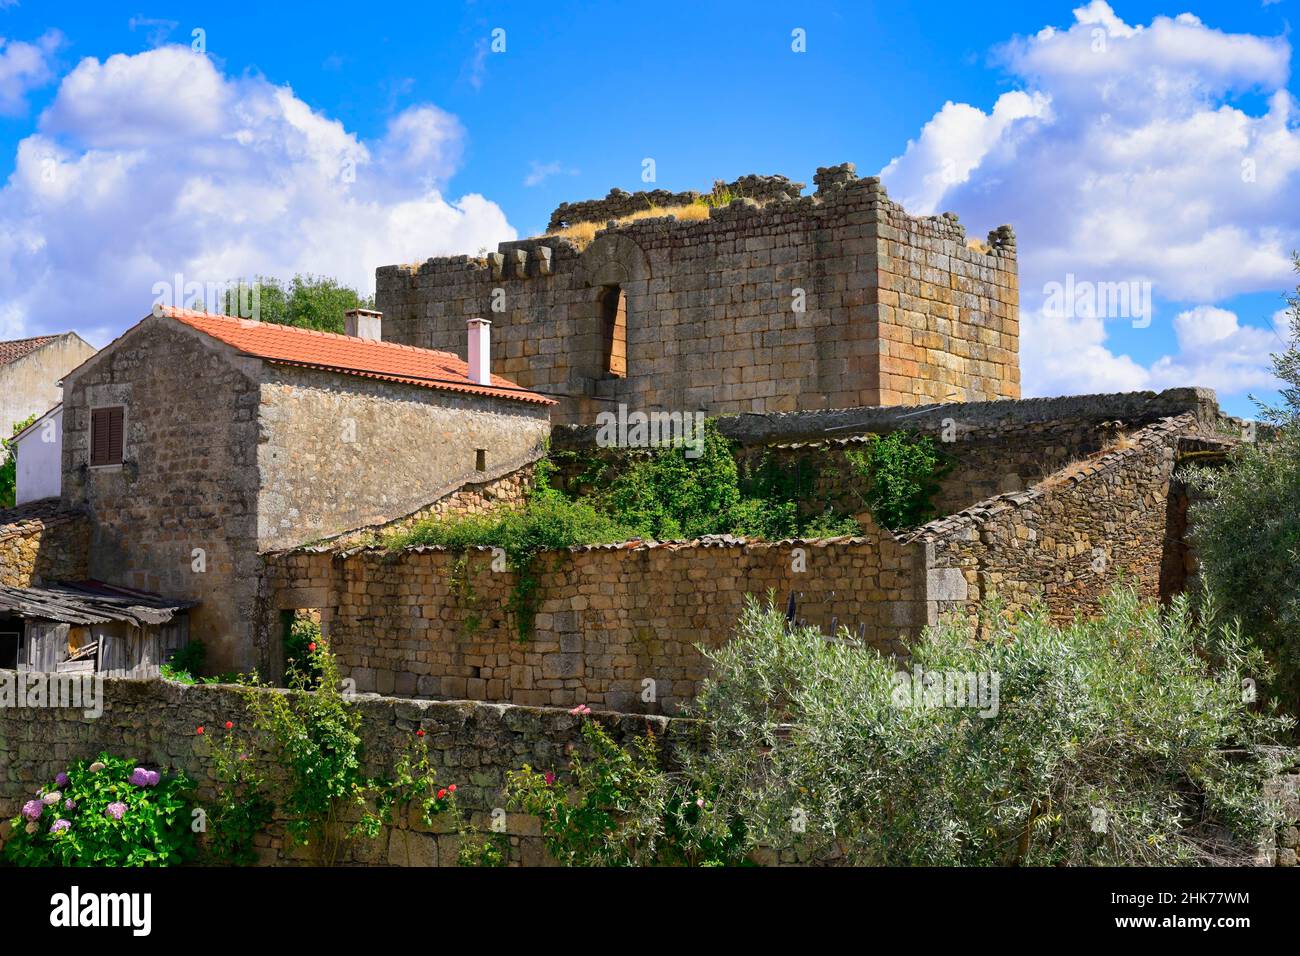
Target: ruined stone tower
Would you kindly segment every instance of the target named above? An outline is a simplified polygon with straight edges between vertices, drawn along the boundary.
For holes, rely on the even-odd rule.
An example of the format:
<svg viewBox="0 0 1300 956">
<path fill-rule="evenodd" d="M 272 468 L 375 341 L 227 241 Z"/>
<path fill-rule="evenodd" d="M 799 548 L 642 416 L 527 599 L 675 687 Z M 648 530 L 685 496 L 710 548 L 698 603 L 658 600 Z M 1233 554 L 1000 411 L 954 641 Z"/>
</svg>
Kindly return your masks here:
<svg viewBox="0 0 1300 956">
<path fill-rule="evenodd" d="M 632 410 L 697 411 L 718 414 L 1019 398 L 1018 297 L 1014 233 L 1005 225 L 989 233 L 987 243 L 970 242 L 955 216 L 913 217 L 888 198 L 879 178 L 858 178 L 851 164 L 817 170 L 814 195 L 802 196 L 803 185 L 781 177 L 750 176 L 717 187 L 710 198 L 690 193 L 612 191 L 606 199 L 562 205 L 551 218 L 549 233 L 583 222 L 603 224 L 588 243 L 556 234 L 503 243 L 487 257 L 447 257 L 377 269 L 377 300 L 386 340 L 464 354 L 468 318 L 492 320 L 492 371 L 559 400 L 553 421 L 582 423 L 622 402 Z M 738 196 L 725 204 L 708 204 L 718 197 Z"/>
</svg>

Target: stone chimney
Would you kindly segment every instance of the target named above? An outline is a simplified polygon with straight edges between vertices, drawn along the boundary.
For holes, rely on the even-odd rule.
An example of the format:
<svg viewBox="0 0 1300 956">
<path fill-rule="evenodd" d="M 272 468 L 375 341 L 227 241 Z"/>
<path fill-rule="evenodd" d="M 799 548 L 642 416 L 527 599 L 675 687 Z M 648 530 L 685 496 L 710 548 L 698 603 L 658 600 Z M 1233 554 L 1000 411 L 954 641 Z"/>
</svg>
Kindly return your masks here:
<svg viewBox="0 0 1300 956">
<path fill-rule="evenodd" d="M 486 385 L 491 384 L 490 371 L 490 332 L 491 322 L 481 318 L 472 318 L 467 321 L 468 335 L 468 346 L 467 355 L 469 380 L 475 384 Z"/>
<path fill-rule="evenodd" d="M 345 312 L 345 332 L 347 336 L 360 338 L 373 341 L 381 341 L 382 312 L 365 309 L 353 309 Z"/>
</svg>

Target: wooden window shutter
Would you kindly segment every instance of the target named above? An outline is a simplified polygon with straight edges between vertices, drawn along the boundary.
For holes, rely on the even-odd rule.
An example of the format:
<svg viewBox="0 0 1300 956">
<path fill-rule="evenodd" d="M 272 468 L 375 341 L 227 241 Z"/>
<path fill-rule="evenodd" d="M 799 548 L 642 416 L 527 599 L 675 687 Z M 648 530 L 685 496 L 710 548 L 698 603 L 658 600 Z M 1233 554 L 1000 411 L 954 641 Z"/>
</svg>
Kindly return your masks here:
<svg viewBox="0 0 1300 956">
<path fill-rule="evenodd" d="M 117 407 L 94 409 L 91 414 L 91 466 L 121 464 L 123 457 L 123 434 L 124 408 Z"/>
</svg>

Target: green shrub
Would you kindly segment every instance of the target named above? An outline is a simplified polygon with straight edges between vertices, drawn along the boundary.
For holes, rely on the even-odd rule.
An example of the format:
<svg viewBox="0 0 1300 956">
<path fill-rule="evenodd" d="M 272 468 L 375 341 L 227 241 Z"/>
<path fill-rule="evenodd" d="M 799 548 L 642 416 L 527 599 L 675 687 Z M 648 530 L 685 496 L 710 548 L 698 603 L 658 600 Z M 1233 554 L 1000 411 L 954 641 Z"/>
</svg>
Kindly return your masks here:
<svg viewBox="0 0 1300 956">
<path fill-rule="evenodd" d="M 461 515 L 436 518 L 416 525 L 410 532 L 385 538 L 384 545 L 392 550 L 417 545 L 435 545 L 456 549 L 484 546 L 502 548 L 516 580 L 509 608 L 521 639 L 530 635 L 535 614 L 535 597 L 538 580 L 536 562 L 539 552 L 587 544 L 613 543 L 639 537 L 638 530 L 601 512 L 588 500 L 573 501 L 554 489 L 542 478 L 522 509 L 502 509 L 489 515 Z"/>
<path fill-rule="evenodd" d="M 1164 613 L 1124 589 L 1108 596 L 1100 619 L 1058 628 L 1041 611 L 1008 621 L 995 604 L 984 608 L 985 638 L 976 641 L 964 621 L 930 629 L 913 647 L 909 667 L 963 681 L 984 679 L 983 702 L 954 694 L 950 702 L 971 706 L 921 706 L 933 691 L 910 695 L 894 661 L 848 641 L 831 642 L 815 628 L 790 628 L 780 610 L 749 600 L 731 643 L 707 653 L 714 668 L 693 711 L 709 727 L 709 748 L 689 761 L 695 785 L 714 794 L 719 813 L 744 820 L 753 841 L 871 865 L 1108 865 L 1192 863 L 1252 852 L 1255 836 L 1270 819 L 1260 792 L 1268 761 L 1233 757 L 1281 733 L 1288 721 L 1256 713 L 1243 698 L 1242 681 L 1263 665 L 1233 627 L 1213 631 L 1196 622 L 1182 599 Z"/>
<path fill-rule="evenodd" d="M 175 651 L 168 662 L 175 671 L 187 672 L 192 675 L 197 675 L 201 674 L 206 663 L 206 645 L 201 639 L 192 639 Z"/>
<path fill-rule="evenodd" d="M 744 863 L 744 831 L 712 814 L 707 798 L 693 789 L 689 783 L 662 770 L 657 740 L 651 731 L 634 739 L 630 748 L 620 747 L 595 720 L 585 719 L 580 730 L 588 755 L 576 753 L 564 778 L 526 766 L 507 775 L 507 805 L 536 816 L 547 847 L 558 862 L 567 866 L 724 865 Z"/>
<path fill-rule="evenodd" d="M 76 761 L 26 803 L 12 823 L 12 832 L 4 851 L 9 861 L 19 866 L 71 866 L 136 867 L 177 865 L 193 857 L 194 849 L 190 807 L 186 794 L 192 786 L 183 774 L 165 775 L 136 766 L 133 762 L 103 753 L 94 762 Z"/>
<path fill-rule="evenodd" d="M 364 772 L 360 716 L 350 696 L 342 691 L 336 660 L 322 638 L 308 655 L 307 667 L 298 669 L 289 693 L 257 687 L 248 689 L 246 699 L 254 728 L 272 741 L 271 759 L 281 774 L 266 787 L 285 824 L 286 834 L 297 844 L 315 847 L 318 862 L 329 866 L 338 860 L 347 839 L 377 837 L 397 808 L 417 804 L 427 825 L 435 814 L 455 811 L 455 785 L 439 789 L 422 730 L 413 734 L 395 765 L 393 777 L 370 777 Z M 261 781 L 248 792 L 263 795 Z M 215 765 L 220 773 L 223 758 L 219 753 Z M 321 675 L 317 681 L 308 676 L 309 672 Z"/>
<path fill-rule="evenodd" d="M 224 733 L 212 746 L 211 754 L 216 795 L 205 822 L 203 849 L 208 859 L 219 866 L 247 866 L 257 861 L 253 838 L 271 823 L 274 812 L 274 804 L 267 794 L 265 781 L 254 757 L 256 747 L 232 722 L 227 720 Z M 216 732 L 203 735 L 212 741 L 216 736 Z"/>
<path fill-rule="evenodd" d="M 1300 432 L 1287 428 L 1278 438 L 1238 447 L 1225 467 L 1197 470 L 1188 477 L 1204 497 L 1190 508 L 1189 522 L 1203 590 L 1212 600 L 1211 608 L 1240 620 L 1242 629 L 1265 651 L 1277 674 L 1263 689 L 1280 700 L 1291 713 L 1300 714 Z"/>
<path fill-rule="evenodd" d="M 321 627 L 319 622 L 303 616 L 294 616 L 291 620 L 284 639 L 285 665 L 285 686 L 300 686 L 309 688 L 317 686 L 321 678 L 320 670 L 314 663 L 313 653 L 321 640 Z"/>
<path fill-rule="evenodd" d="M 592 496 L 601 509 L 619 522 L 637 529 L 643 536 L 659 540 L 685 539 L 732 531 L 732 513 L 741 500 L 737 468 L 729 443 L 719 432 L 715 421 L 706 421 L 699 457 L 687 458 L 684 449 L 671 447 L 629 452 L 619 468 L 601 479 L 602 487 Z"/>
<path fill-rule="evenodd" d="M 905 432 L 894 432 L 884 436 L 871 435 L 865 449 L 846 452 L 846 457 L 865 487 L 861 497 L 880 526 L 894 530 L 912 528 L 931 520 L 935 514 L 933 499 L 940 486 L 939 481 L 952 467 L 951 462 L 940 453 L 933 437 Z"/>
</svg>

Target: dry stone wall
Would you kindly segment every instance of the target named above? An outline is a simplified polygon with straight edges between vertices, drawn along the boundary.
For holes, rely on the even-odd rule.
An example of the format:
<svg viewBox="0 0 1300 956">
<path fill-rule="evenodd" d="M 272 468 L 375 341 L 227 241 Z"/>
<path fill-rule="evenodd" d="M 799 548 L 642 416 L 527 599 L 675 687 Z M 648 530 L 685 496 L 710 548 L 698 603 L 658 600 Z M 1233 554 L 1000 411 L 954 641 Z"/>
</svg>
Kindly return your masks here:
<svg viewBox="0 0 1300 956">
<path fill-rule="evenodd" d="M 228 719 L 244 732 L 250 725 L 241 691 L 230 687 L 112 679 L 104 681 L 103 714 L 87 720 L 81 710 L 2 708 L 0 716 L 0 845 L 19 806 L 75 759 L 93 759 L 104 751 L 159 769 L 180 770 L 197 783 L 197 805 L 212 801 L 216 789 L 210 752 Z M 367 773 L 389 774 L 415 732 L 422 728 L 440 784 L 456 784 L 460 805 L 480 828 L 488 830 L 492 809 L 505 806 L 502 795 L 506 773 L 527 763 L 538 769 L 560 772 L 568 768 L 570 748 L 581 745 L 579 718 L 560 710 L 475 703 L 417 701 L 363 696 L 357 700 Z M 455 866 L 459 842 L 444 816 L 435 817 L 432 829 L 411 815 L 385 828 L 377 840 L 356 839 L 347 846 L 341 862 L 370 865 Z M 690 722 L 641 715 L 595 714 L 615 739 L 624 742 L 651 729 L 663 744 L 664 757 L 670 764 L 677 747 L 691 743 Z M 512 864 L 537 865 L 548 863 L 535 818 L 511 812 L 504 817 Z M 315 862 L 310 850 L 287 844 L 279 823 L 255 840 L 261 865 L 295 865 Z M 267 740 L 253 753 L 265 774 L 273 776 L 278 769 L 267 756 Z"/>
<path fill-rule="evenodd" d="M 90 529 L 86 516 L 81 512 L 60 507 L 57 499 L 49 499 L 0 512 L 0 584 L 12 587 L 24 587 L 57 582 L 76 582 L 86 579 Z"/>
<path fill-rule="evenodd" d="M 773 196 L 763 205 L 740 199 L 699 221 L 654 217 L 604 229 L 583 252 L 567 240 L 544 237 L 505 243 L 485 258 L 446 258 L 377 269 L 377 307 L 385 313 L 384 337 L 400 343 L 462 352 L 468 317 L 493 320 L 493 368 L 522 385 L 561 400 L 553 420 L 584 423 L 621 402 L 643 411 L 769 412 L 1018 397 L 1018 299 L 1014 239 L 1006 228 L 993 232 L 985 251 L 969 246 L 963 227 L 951 217 L 912 218 L 888 198 L 877 178 L 858 179 L 849 165 L 819 170 L 817 194 L 805 197 Z M 600 300 L 616 285 L 626 301 L 627 375 L 610 377 Z"/>
<path fill-rule="evenodd" d="M 954 610 L 973 616 L 978 601 L 996 592 L 1014 611 L 1041 600 L 1057 621 L 1096 613 L 1103 595 L 1122 579 L 1150 598 L 1170 597 L 1170 564 L 1182 564 L 1176 536 L 1170 533 L 1171 485 L 1180 437 L 1197 429 L 1195 416 L 1188 414 L 1145 428 L 1123 439 L 1119 447 L 1055 474 L 1030 490 L 998 496 L 918 529 L 908 540 L 925 545 L 930 576 L 938 583 L 938 612 Z"/>
<path fill-rule="evenodd" d="M 265 586 L 269 609 L 320 608 L 324 629 L 345 673 L 364 691 L 442 698 L 465 698 L 542 706 L 589 706 L 623 711 L 674 714 L 694 696 L 708 668 L 696 645 L 717 646 L 727 641 L 747 594 L 762 598 L 771 590 L 783 607 L 793 591 L 799 617 L 828 631 L 843 625 L 883 652 L 900 652 L 927 615 L 919 548 L 899 545 L 890 535 L 877 531 L 865 538 L 771 544 L 724 540 L 675 545 L 595 546 L 541 554 L 536 561 L 536 614 L 530 633 L 521 640 L 512 606 L 518 581 L 501 556 L 483 548 L 463 555 L 436 548 L 415 548 L 391 554 L 377 549 L 348 553 L 297 551 L 269 557 Z"/>
</svg>

